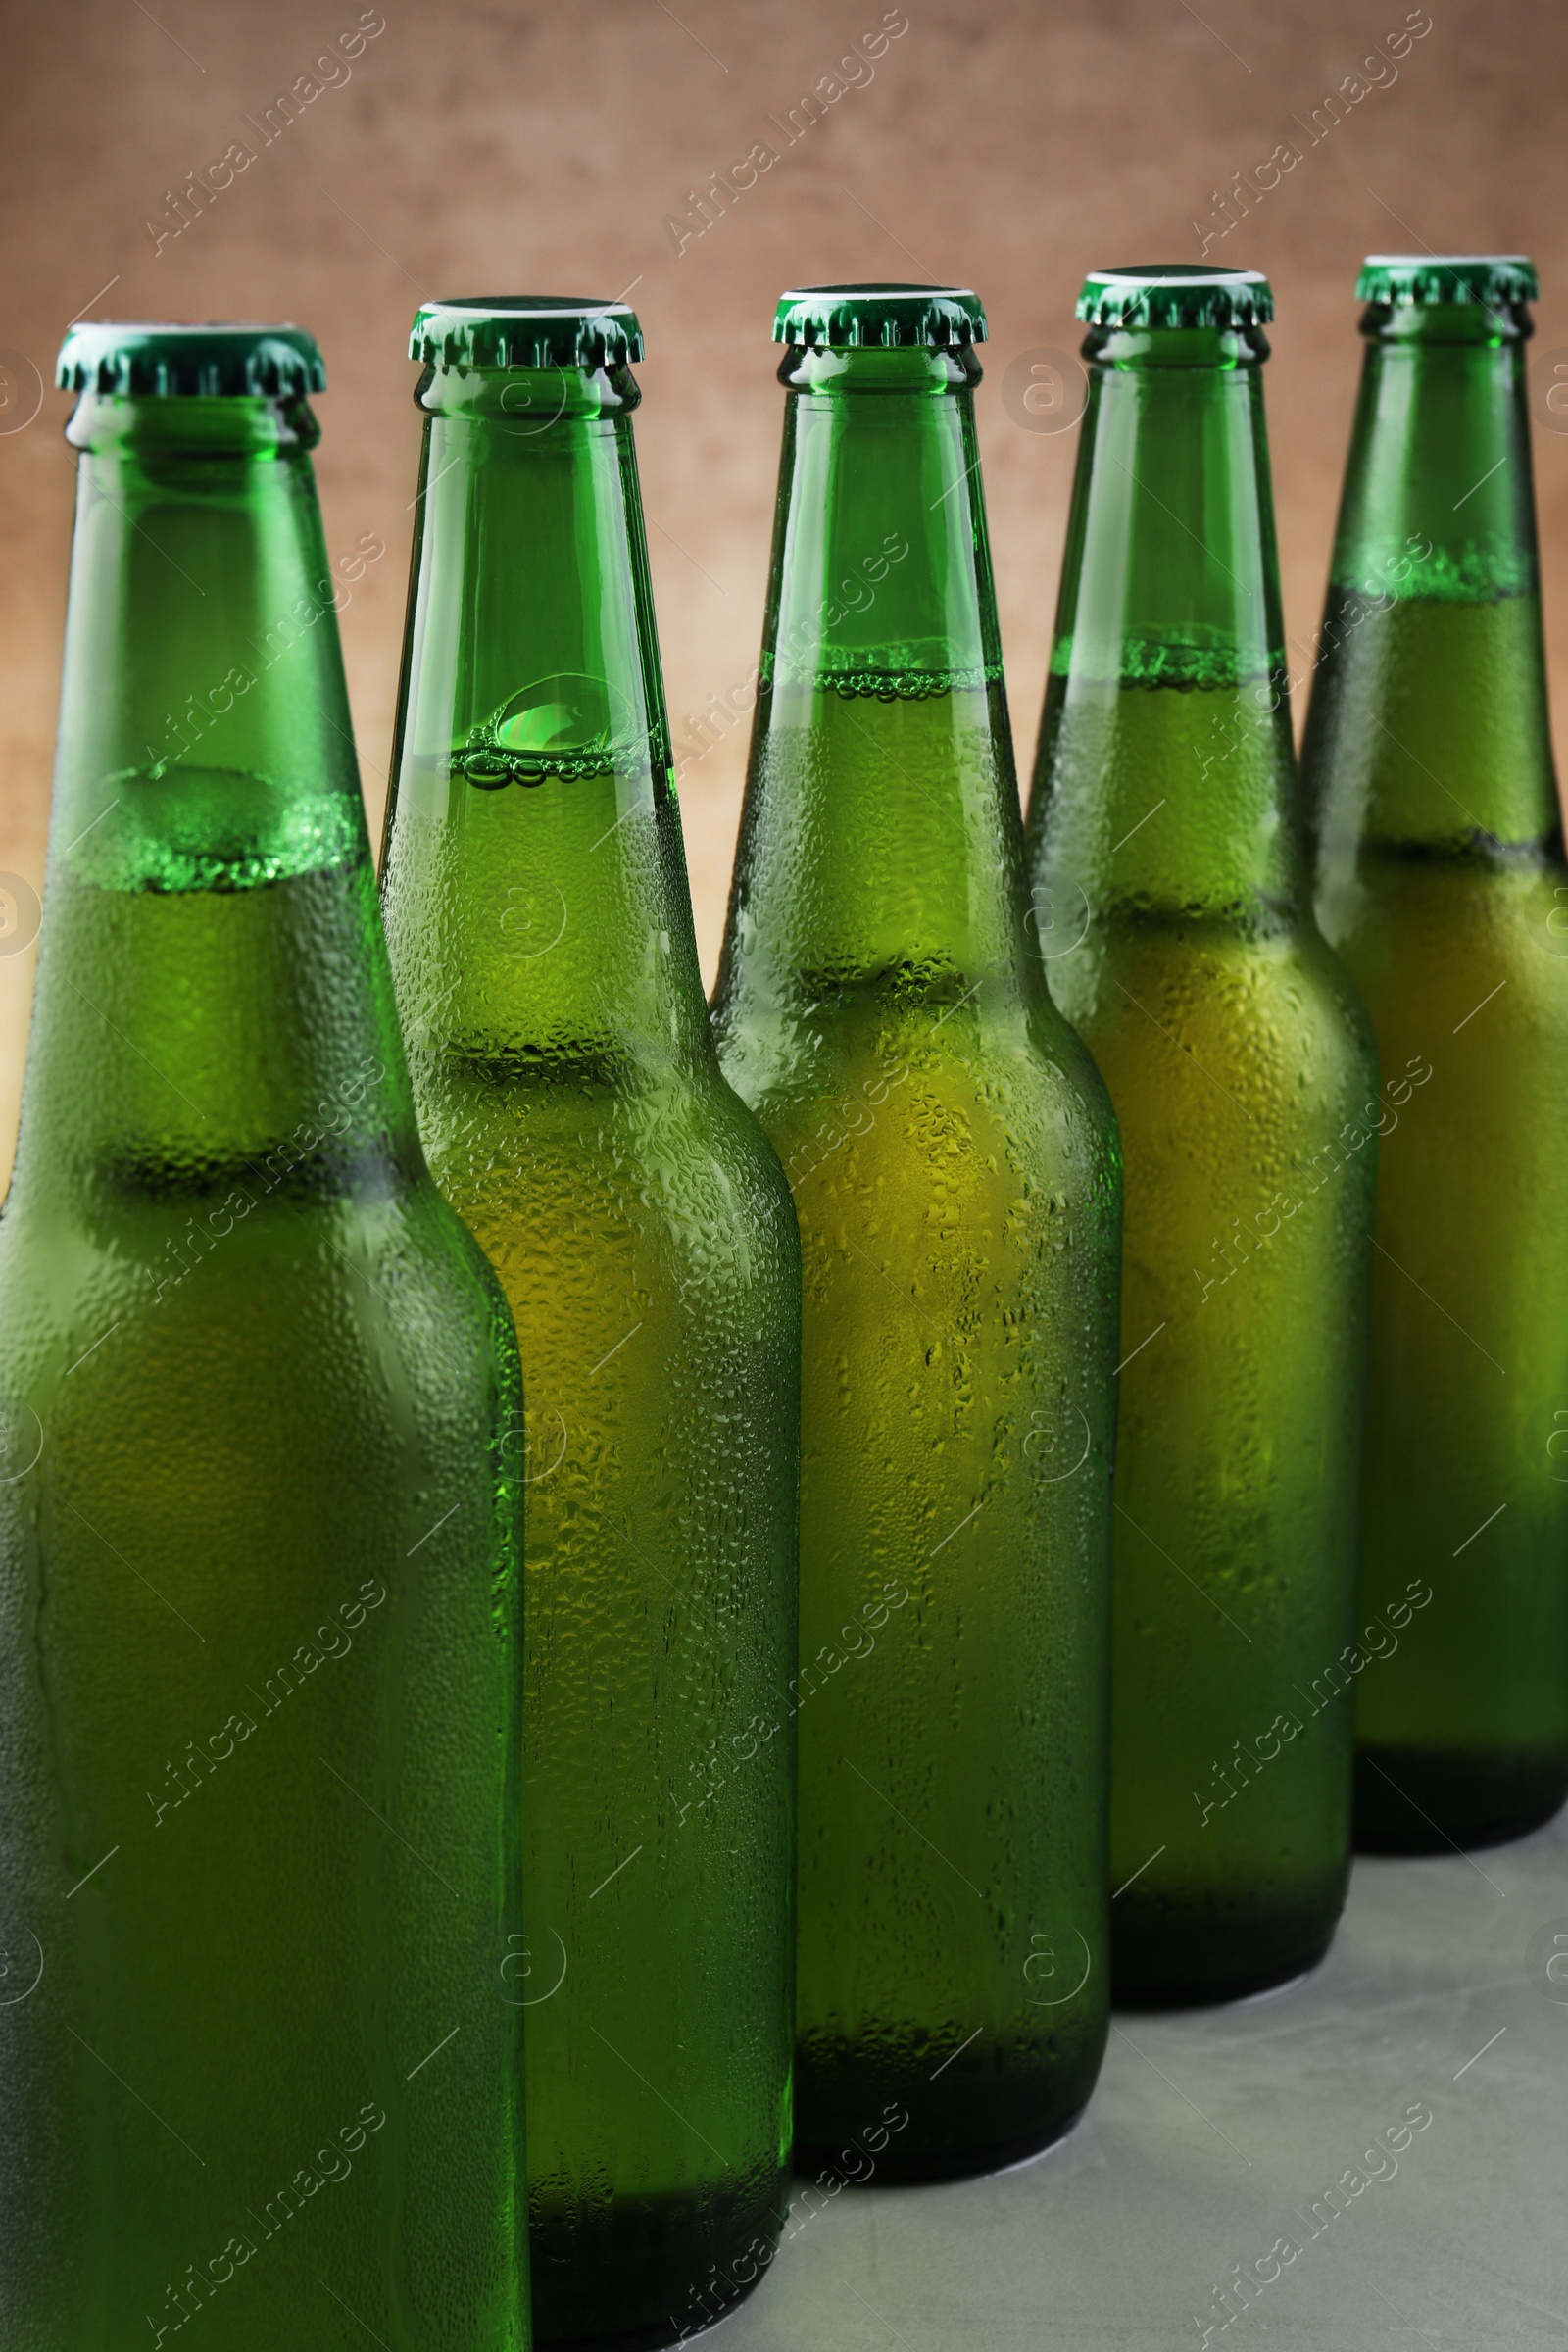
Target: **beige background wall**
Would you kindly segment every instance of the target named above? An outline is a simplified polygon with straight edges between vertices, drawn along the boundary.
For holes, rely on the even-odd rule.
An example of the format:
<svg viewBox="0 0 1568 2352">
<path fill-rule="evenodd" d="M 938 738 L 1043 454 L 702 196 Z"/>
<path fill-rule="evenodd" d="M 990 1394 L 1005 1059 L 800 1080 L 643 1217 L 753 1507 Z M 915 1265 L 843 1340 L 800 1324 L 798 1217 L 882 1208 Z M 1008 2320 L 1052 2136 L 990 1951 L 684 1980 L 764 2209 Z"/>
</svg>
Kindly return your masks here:
<svg viewBox="0 0 1568 2352">
<path fill-rule="evenodd" d="M 753 669 L 764 583 L 781 402 L 768 333 L 775 294 L 787 283 L 897 276 L 973 283 L 992 318 L 980 424 L 1021 765 L 1031 755 L 1076 436 L 1035 429 L 1003 380 L 1024 354 L 1077 349 L 1071 305 L 1086 268 L 1129 260 L 1199 259 L 1199 220 L 1217 233 L 1216 194 L 1292 140 L 1302 158 L 1209 255 L 1269 271 L 1280 306 L 1268 389 L 1289 630 L 1304 641 L 1315 628 L 1357 363 L 1352 276 L 1366 249 L 1527 249 L 1542 267 L 1535 408 L 1551 651 L 1559 706 L 1568 713 L 1568 442 L 1544 404 L 1554 350 L 1568 360 L 1568 13 L 1552 0 L 904 0 L 907 25 L 872 63 L 837 64 L 885 19 L 880 0 L 423 0 L 81 1 L 71 10 L 13 0 L 4 13 L 0 474 L 0 867 L 40 885 L 72 495 L 63 394 L 34 395 L 71 318 L 292 318 L 319 334 L 330 371 L 318 470 L 331 551 L 373 529 L 388 542 L 342 619 L 371 826 L 384 797 L 417 444 L 406 328 L 424 292 L 630 293 L 650 337 L 638 432 L 674 732 Z M 746 751 L 740 724 L 684 774 L 684 821 L 705 967 L 712 973 Z M 11 1152 L 33 956 L 0 954 L 0 1164 Z M 731 208 L 679 249 L 665 221 L 761 141 L 782 152 Z M 256 159 L 176 237 L 168 197 L 242 138 Z M 269 145 L 251 122 L 302 76 L 330 81 Z M 792 145 L 776 121 L 827 75 L 842 92 Z M 1363 93 L 1311 143 L 1312 110 L 1354 74 Z M 1400 60 L 1362 64 L 1408 17 L 1432 24 Z M 350 65 L 314 62 L 360 24 L 383 24 Z"/>
</svg>

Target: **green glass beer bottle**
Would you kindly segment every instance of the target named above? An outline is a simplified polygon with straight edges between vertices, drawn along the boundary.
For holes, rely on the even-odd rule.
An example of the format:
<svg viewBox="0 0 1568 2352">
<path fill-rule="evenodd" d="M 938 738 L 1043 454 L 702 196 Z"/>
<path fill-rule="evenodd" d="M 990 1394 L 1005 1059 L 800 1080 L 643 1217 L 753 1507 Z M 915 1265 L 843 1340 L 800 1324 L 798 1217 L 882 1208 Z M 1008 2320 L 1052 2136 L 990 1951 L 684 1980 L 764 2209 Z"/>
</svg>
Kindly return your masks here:
<svg viewBox="0 0 1568 2352">
<path fill-rule="evenodd" d="M 720 1076 L 702 994 L 674 790 L 632 436 L 642 332 L 625 306 L 520 298 L 427 304 L 413 327 L 424 435 L 405 667 L 383 867 L 383 903 L 421 1131 L 435 1177 L 490 1254 L 510 1298 L 529 1371 L 524 1749 L 527 2104 L 536 2334 L 543 2344 L 656 2345 L 703 2325 L 761 2275 L 777 2241 L 790 2144 L 795 1750 L 786 1695 L 795 1651 L 800 1254 L 786 1181 L 758 1124 Z"/>
<path fill-rule="evenodd" d="M 1392 1098 L 1380 1163 L 1362 1552 L 1363 1668 L 1356 1690 L 1356 1834 L 1374 1849 L 1440 1849 L 1520 1834 L 1554 1812 L 1568 1790 L 1568 885 L 1548 731 L 1524 368 L 1536 272 L 1521 256 L 1370 258 L 1358 282 L 1367 349 L 1303 754 L 1321 923 L 1368 1003 Z"/>
<path fill-rule="evenodd" d="M 86 325 L 67 338 L 59 380 L 80 395 L 67 436 L 81 455 L 45 912 L 16 1173 L 0 1223 L 0 2339 L 20 2352 L 176 2340 L 188 2323 L 222 2352 L 356 2352 L 368 2333 L 392 2352 L 526 2352 L 528 2334 L 518 2043 L 521 1412 L 514 1337 L 495 1279 L 424 1169 L 398 1032 L 357 775 L 333 610 L 364 552 L 328 565 L 311 469 L 319 354 L 295 328 Z"/>
<path fill-rule="evenodd" d="M 1112 1943 L 1117 1991 L 1136 2002 L 1235 1996 L 1301 1971 L 1325 1950 L 1345 1895 L 1349 1854 L 1351 1718 L 1343 1654 L 1351 1635 L 1377 1099 L 1376 1067 L 1363 1008 L 1312 921 L 1289 725 L 1261 380 L 1272 296 L 1257 273 L 1158 266 L 1092 273 L 1079 301 L 1090 381 L 1029 820 L 1031 869 L 1054 992 L 1103 1071 L 1124 1138 L 1127 1183 L 1113 1556 Z"/>
<path fill-rule="evenodd" d="M 801 1664 L 794 1690 L 801 1742 L 797 2085 L 800 2159 L 849 2179 L 920 2179 L 983 2171 L 1050 2142 L 1085 2105 L 1101 2063 L 1107 2024 L 1105 1798 L 1108 1677 L 1108 1488 L 1119 1203 L 1115 1126 L 1096 1071 L 1051 1002 L 1026 922 L 1022 845 L 973 416 L 983 309 L 965 289 L 845 286 L 787 293 L 774 321 L 787 396 L 772 564 L 749 776 L 715 1010 L 722 1065 L 772 1137 L 794 1188 L 804 1260 Z"/>
</svg>

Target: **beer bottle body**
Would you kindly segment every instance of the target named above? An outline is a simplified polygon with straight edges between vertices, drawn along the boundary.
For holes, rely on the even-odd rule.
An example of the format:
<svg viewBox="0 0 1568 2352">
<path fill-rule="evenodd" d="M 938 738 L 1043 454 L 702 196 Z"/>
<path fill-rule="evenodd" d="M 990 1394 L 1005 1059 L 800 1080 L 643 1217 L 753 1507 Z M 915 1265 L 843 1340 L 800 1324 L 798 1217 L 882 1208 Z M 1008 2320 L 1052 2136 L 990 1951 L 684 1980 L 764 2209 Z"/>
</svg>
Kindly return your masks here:
<svg viewBox="0 0 1568 2352">
<path fill-rule="evenodd" d="M 1059 2133 L 1089 2097 L 1104 2042 L 1105 1529 L 1118 1180 L 1114 1128 L 1096 1072 L 1049 1003 L 1024 930 L 1019 829 L 969 403 L 978 369 L 967 347 L 846 351 L 800 344 L 780 371 L 789 393 L 762 681 L 715 1016 L 724 1066 L 772 1138 L 793 1186 L 804 1256 L 801 1655 L 797 1684 L 802 1817 L 797 2050 L 800 2157 L 844 2178 L 907 2179 L 985 2169 Z"/>
<path fill-rule="evenodd" d="M 39 2352 L 149 2329 L 159 2342 L 204 2312 L 237 2352 L 292 2334 L 337 2350 L 368 2327 L 393 2346 L 523 2348 L 529 2341 L 510 1954 L 519 1934 L 516 1740 L 519 1397 L 514 1344 L 493 1277 L 423 1169 L 392 1008 L 308 454 L 317 430 L 302 398 L 104 396 L 89 387 L 71 429 L 82 458 L 44 931 L 17 1169 L 0 1227 L 6 1462 L 0 1501 L 7 1821 L 6 2340 Z M 298 606 L 313 616 L 270 640 L 270 623 Z"/>
<path fill-rule="evenodd" d="M 508 314 L 482 324 L 448 306 L 424 324 L 426 450 L 383 897 L 424 1143 L 438 1181 L 498 1268 L 530 1364 L 524 1792 L 528 2126 L 536 2328 L 542 2343 L 658 2343 L 706 2324 L 765 2273 L 778 2233 L 791 2136 L 794 1750 L 787 1685 L 794 1666 L 799 1272 L 789 1189 L 755 1120 L 718 1075 L 701 991 L 672 786 L 630 426 L 638 390 L 621 351 L 535 368 L 502 360 Z M 464 369 L 441 363 L 446 333 L 469 337 Z"/>
<path fill-rule="evenodd" d="M 1266 351 L 1245 276 L 1225 317 L 1158 308 L 1134 285 L 1089 309 L 1091 387 L 1029 826 L 1039 928 L 1055 997 L 1102 1069 L 1124 1138 L 1126 1196 L 1114 1533 L 1111 1867 L 1115 1983 L 1136 2002 L 1228 1997 L 1298 1972 L 1322 1953 L 1342 1904 L 1348 1868 L 1349 1674 L 1369 1226 L 1378 1119 L 1377 1075 L 1361 1006 L 1313 923 L 1304 886 L 1283 672 L 1258 365 Z"/>
</svg>

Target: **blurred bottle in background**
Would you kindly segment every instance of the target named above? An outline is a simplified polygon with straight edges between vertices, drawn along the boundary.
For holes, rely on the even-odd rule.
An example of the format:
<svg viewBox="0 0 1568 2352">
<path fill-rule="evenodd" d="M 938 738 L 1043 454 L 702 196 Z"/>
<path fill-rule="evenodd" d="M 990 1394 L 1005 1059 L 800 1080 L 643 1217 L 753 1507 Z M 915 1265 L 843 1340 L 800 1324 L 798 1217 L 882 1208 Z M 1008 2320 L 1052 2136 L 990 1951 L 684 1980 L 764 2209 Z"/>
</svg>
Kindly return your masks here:
<svg viewBox="0 0 1568 2352">
<path fill-rule="evenodd" d="M 1548 729 L 1524 360 L 1537 273 L 1523 256 L 1374 256 L 1358 280 L 1366 353 L 1303 751 L 1322 928 L 1347 961 L 1372 1014 L 1394 1113 L 1381 1145 L 1362 1561 L 1364 1637 L 1382 1652 L 1357 1683 L 1356 1832 L 1374 1849 L 1436 1850 L 1516 1835 L 1551 1815 L 1568 1791 L 1568 882 Z"/>
</svg>

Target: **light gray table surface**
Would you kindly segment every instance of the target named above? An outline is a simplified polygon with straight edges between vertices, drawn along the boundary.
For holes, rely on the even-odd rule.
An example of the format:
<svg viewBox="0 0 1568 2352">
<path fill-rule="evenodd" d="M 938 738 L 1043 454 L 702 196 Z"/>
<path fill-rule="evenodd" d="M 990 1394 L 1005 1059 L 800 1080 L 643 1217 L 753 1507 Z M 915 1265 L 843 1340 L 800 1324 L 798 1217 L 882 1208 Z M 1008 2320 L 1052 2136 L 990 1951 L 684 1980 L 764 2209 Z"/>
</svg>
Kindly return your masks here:
<svg viewBox="0 0 1568 2352">
<path fill-rule="evenodd" d="M 1201 2012 L 1117 2015 L 1100 2083 L 1083 2120 L 1057 2147 L 1004 2175 L 940 2186 L 850 2188 L 802 2216 L 756 2293 L 700 2341 L 733 2352 L 1116 2352 L 1210 2344 L 1234 2352 L 1262 2342 L 1342 2352 L 1568 2345 L 1568 1959 L 1547 1979 L 1553 1930 L 1568 1954 L 1568 1814 L 1525 1840 L 1466 1857 L 1357 1860 L 1342 1927 L 1326 1960 L 1310 1977 L 1251 2001 Z M 1226 2326 L 1215 2288 L 1257 2264 L 1280 2273 Z M 1365 2154 L 1415 2106 L 1432 2120 L 1370 2180 Z M 1282 2238 L 1297 2250 L 1288 2262 L 1270 2252 Z"/>
</svg>

